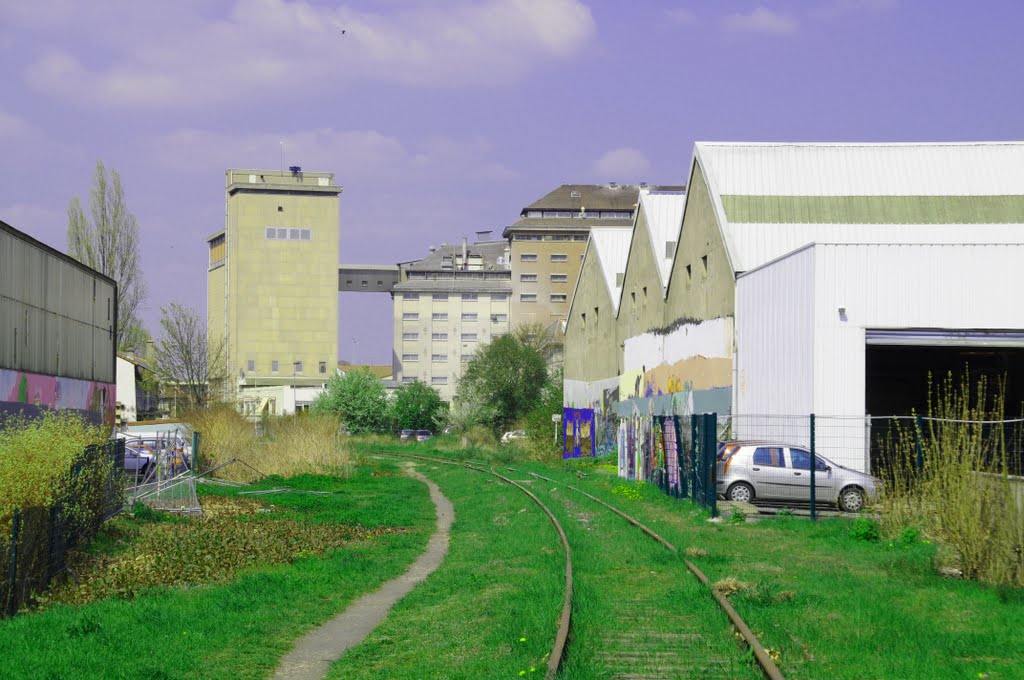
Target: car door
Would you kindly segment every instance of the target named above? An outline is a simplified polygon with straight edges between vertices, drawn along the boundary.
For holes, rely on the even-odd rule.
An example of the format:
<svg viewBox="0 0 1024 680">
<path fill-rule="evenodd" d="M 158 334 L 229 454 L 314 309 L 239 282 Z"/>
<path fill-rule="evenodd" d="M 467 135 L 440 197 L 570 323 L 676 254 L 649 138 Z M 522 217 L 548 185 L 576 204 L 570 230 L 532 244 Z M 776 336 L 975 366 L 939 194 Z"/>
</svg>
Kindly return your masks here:
<svg viewBox="0 0 1024 680">
<path fill-rule="evenodd" d="M 783 447 L 758 446 L 754 449 L 751 455 L 748 473 L 755 490 L 755 497 L 760 500 L 776 499 L 785 498 L 785 484 L 788 480 Z"/>
<path fill-rule="evenodd" d="M 789 450 L 790 472 L 792 476 L 792 483 L 789 488 L 793 499 L 806 502 L 810 502 L 810 468 L 811 456 L 808 450 L 792 447 Z M 820 457 L 816 457 L 815 490 L 816 502 L 832 502 L 835 498 L 833 474 L 827 462 Z"/>
</svg>

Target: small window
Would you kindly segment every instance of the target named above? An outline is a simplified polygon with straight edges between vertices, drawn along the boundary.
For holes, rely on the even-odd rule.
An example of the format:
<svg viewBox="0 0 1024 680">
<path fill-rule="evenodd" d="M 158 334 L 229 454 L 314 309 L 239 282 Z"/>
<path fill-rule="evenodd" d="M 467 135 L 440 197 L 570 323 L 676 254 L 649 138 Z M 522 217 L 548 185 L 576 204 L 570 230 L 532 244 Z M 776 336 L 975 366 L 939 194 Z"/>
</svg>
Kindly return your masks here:
<svg viewBox="0 0 1024 680">
<path fill-rule="evenodd" d="M 473 312 L 471 313 L 462 313 L 461 318 L 462 322 L 476 322 L 478 319 L 478 313 Z"/>
<path fill-rule="evenodd" d="M 247 363 L 247 370 L 250 372 L 255 372 L 256 368 L 256 364 L 255 360 L 248 360 Z"/>
<path fill-rule="evenodd" d="M 364 280 L 361 283 L 361 287 L 366 288 L 368 287 L 368 281 Z"/>
<path fill-rule="evenodd" d="M 431 384 L 436 385 L 446 385 L 448 382 L 448 376 L 433 376 L 431 379 Z"/>
<path fill-rule="evenodd" d="M 283 206 L 279 205 L 277 207 L 277 211 L 279 212 L 283 212 Z"/>
<path fill-rule="evenodd" d="M 403 332 L 402 336 L 402 340 L 407 341 L 414 341 L 418 340 L 418 336 L 419 336 L 418 332 Z"/>
<path fill-rule="evenodd" d="M 771 467 L 785 467 L 782 448 L 770 447 L 760 447 L 755 450 L 753 457 L 753 465 L 761 465 Z"/>
<path fill-rule="evenodd" d="M 303 361 L 293 361 L 293 369 L 296 374 L 301 374 L 303 371 Z"/>
<path fill-rule="evenodd" d="M 708 257 L 709 256 L 705 255 L 701 257 L 701 260 L 703 268 L 703 273 L 706 274 L 708 273 Z"/>
<path fill-rule="evenodd" d="M 462 333 L 461 338 L 463 342 L 476 342 L 478 339 L 478 333 Z"/>
<path fill-rule="evenodd" d="M 416 382 L 416 377 L 412 376 L 403 376 L 402 380 L 402 384 L 410 384 Z"/>
<path fill-rule="evenodd" d="M 305 240 L 307 241 L 311 240 L 311 229 L 301 229 L 300 232 L 301 236 L 301 240 Z"/>
<path fill-rule="evenodd" d="M 418 362 L 418 354 L 414 353 L 406 353 L 402 355 L 402 362 Z"/>
<path fill-rule="evenodd" d="M 448 301 L 448 293 L 432 293 L 432 300 L 437 301 Z"/>
<path fill-rule="evenodd" d="M 447 362 L 448 358 L 447 354 L 432 354 L 431 358 L 432 362 Z"/>
<path fill-rule="evenodd" d="M 300 240 L 301 232 L 300 228 L 289 228 L 289 240 Z"/>
<path fill-rule="evenodd" d="M 478 293 L 462 293 L 461 297 L 463 301 L 474 301 L 478 300 Z"/>
<path fill-rule="evenodd" d="M 520 282 L 537 282 L 537 274 L 524 274 L 526 273 L 520 275 Z"/>
<path fill-rule="evenodd" d="M 549 257 L 551 262 L 567 262 L 568 258 L 567 254 L 553 254 Z"/>
<path fill-rule="evenodd" d="M 537 294 L 520 294 L 520 302 L 525 303 L 535 303 L 537 300 Z"/>
<path fill-rule="evenodd" d="M 276 228 L 271 227 L 267 227 L 265 230 L 265 239 L 275 239 L 276 235 Z"/>
<path fill-rule="evenodd" d="M 409 301 L 419 300 L 419 293 L 406 293 L 402 296 L 404 300 L 411 300 Z"/>
<path fill-rule="evenodd" d="M 496 293 L 491 295 L 491 301 L 507 301 L 510 296 L 506 293 Z"/>
<path fill-rule="evenodd" d="M 432 313 L 432 321 L 448 321 L 448 313 Z"/>
<path fill-rule="evenodd" d="M 327 363 L 326 361 L 323 361 L 319 362 L 319 373 L 322 374 L 326 374 L 327 372 Z"/>
<path fill-rule="evenodd" d="M 508 314 L 492 314 L 491 317 L 491 321 L 497 323 L 506 323 L 508 320 Z"/>
<path fill-rule="evenodd" d="M 417 312 L 404 312 L 402 317 L 403 321 L 417 321 L 419 316 Z"/>
<path fill-rule="evenodd" d="M 448 341 L 448 333 L 443 333 L 439 332 L 437 333 L 432 333 L 432 341 Z"/>
<path fill-rule="evenodd" d="M 550 281 L 553 283 L 562 283 L 567 282 L 567 274 L 550 274 Z"/>
<path fill-rule="evenodd" d="M 586 316 L 585 312 L 580 314 L 580 318 L 581 316 L 581 322 L 584 328 L 586 325 Z"/>
<path fill-rule="evenodd" d="M 276 238 L 280 240 L 286 240 L 288 237 L 288 228 L 276 228 L 277 235 L 276 233 Z"/>
<path fill-rule="evenodd" d="M 537 254 L 521 254 L 520 258 L 521 262 L 537 262 Z"/>
<path fill-rule="evenodd" d="M 677 242 L 673 240 L 674 241 L 667 241 L 665 249 L 665 258 L 670 259 L 674 256 Z"/>
<path fill-rule="evenodd" d="M 279 362 L 276 360 L 272 360 L 271 365 L 271 370 L 274 374 L 278 373 L 279 369 Z"/>
<path fill-rule="evenodd" d="M 471 361 L 475 355 L 471 354 L 461 354 L 460 359 L 462 363 L 467 363 Z"/>
<path fill-rule="evenodd" d="M 353 285 L 353 280 L 349 279 L 346 280 L 346 285 L 350 286 Z"/>
<path fill-rule="evenodd" d="M 550 294 L 550 302 L 557 303 L 565 303 L 567 300 L 567 294 Z"/>
<path fill-rule="evenodd" d="M 687 264 L 685 268 L 686 270 L 686 274 L 688 282 L 692 277 L 692 269 L 691 265 Z"/>
</svg>

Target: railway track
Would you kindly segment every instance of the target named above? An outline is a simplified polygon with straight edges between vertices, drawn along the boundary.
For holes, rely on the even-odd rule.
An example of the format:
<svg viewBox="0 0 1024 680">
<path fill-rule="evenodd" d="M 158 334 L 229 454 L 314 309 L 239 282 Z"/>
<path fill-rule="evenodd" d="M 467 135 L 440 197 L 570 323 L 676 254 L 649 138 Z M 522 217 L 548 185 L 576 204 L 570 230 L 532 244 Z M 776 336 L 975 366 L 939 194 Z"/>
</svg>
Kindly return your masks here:
<svg viewBox="0 0 1024 680">
<path fill-rule="evenodd" d="M 720 678 L 733 677 L 729 659 L 708 651 L 712 645 L 699 631 L 694 615 L 683 612 L 662 613 L 655 626 L 648 613 L 664 607 L 664 602 L 648 601 L 640 596 L 618 602 L 614 617 L 604 622 L 609 629 L 595 642 L 601 648 L 589 651 L 610 676 L 619 680 L 654 680 L 685 677 Z M 545 679 L 552 680 L 565 660 L 569 635 L 572 628 L 573 578 L 572 553 L 566 534 L 554 513 L 536 494 L 519 482 L 492 469 L 464 461 L 399 452 L 375 452 L 379 454 L 462 467 L 493 476 L 523 492 L 544 511 L 559 535 L 566 558 L 566 587 L 559 627 L 548 663 Z M 740 638 L 749 649 L 763 675 L 770 680 L 782 680 L 783 676 L 761 643 L 724 596 L 712 589 L 709 579 L 693 562 L 683 556 L 682 561 L 695 578 L 704 586 L 724 612 Z M 507 471 L 558 485 L 584 497 L 622 519 L 675 555 L 679 555 L 678 548 L 630 515 L 579 488 L 545 476 L 508 467 Z M 659 571 L 651 570 L 645 578 L 663 580 L 665 587 L 669 587 L 674 573 L 670 566 Z M 563 500 L 570 512 L 576 512 L 577 519 L 587 516 Z"/>
</svg>

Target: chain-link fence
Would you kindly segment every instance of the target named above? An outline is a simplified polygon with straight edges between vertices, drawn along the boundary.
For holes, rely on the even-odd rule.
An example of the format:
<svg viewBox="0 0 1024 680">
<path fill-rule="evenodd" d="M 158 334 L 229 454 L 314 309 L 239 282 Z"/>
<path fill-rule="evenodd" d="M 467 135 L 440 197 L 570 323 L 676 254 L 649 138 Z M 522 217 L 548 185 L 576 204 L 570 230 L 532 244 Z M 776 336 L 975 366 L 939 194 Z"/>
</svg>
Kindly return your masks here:
<svg viewBox="0 0 1024 680">
<path fill-rule="evenodd" d="M 4 526 L 9 528 L 0 538 L 0 617 L 11 616 L 22 606 L 47 587 L 53 578 L 64 571 L 67 552 L 92 536 L 104 521 L 121 510 L 124 499 L 124 479 L 125 449 L 123 441 L 113 440 L 100 445 L 87 447 L 69 469 L 68 491 L 48 507 L 17 508 Z"/>
</svg>

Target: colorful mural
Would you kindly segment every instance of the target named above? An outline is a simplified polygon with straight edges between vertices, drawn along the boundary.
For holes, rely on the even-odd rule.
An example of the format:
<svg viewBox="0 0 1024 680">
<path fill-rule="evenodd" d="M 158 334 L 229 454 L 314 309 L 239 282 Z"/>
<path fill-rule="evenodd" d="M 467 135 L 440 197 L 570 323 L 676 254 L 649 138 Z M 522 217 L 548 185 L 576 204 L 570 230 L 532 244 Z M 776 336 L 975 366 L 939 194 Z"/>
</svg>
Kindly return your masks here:
<svg viewBox="0 0 1024 680">
<path fill-rule="evenodd" d="M 113 425 L 115 414 L 115 385 L 76 379 L 36 374 L 0 368 L 0 415 L 22 415 L 28 417 L 38 417 L 44 412 L 54 410 L 70 410 L 78 412 L 94 423 Z"/>
<path fill-rule="evenodd" d="M 580 409 L 572 408 L 563 408 L 563 458 L 575 458 L 594 455 L 594 423 L 595 415 L 593 409 L 584 408 Z"/>
</svg>

